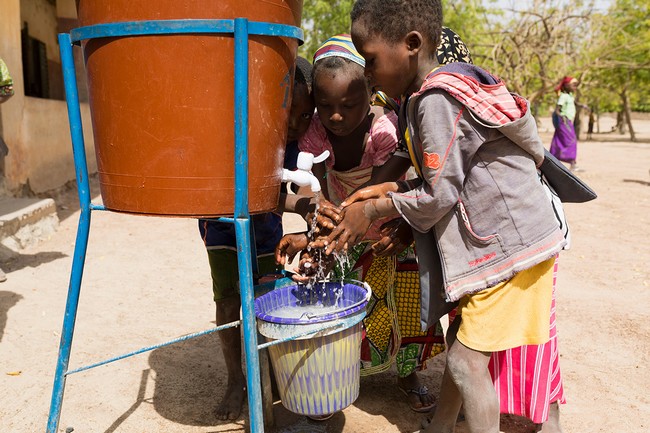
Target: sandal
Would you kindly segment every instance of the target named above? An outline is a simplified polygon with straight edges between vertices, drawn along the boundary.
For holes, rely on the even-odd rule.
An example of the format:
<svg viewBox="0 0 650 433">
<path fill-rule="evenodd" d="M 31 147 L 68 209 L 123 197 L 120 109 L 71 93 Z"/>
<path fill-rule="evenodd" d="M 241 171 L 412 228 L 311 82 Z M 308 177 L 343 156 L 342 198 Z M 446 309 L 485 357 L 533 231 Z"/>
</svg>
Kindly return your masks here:
<svg viewBox="0 0 650 433">
<path fill-rule="evenodd" d="M 414 394 L 420 397 L 420 402 L 422 403 L 421 397 L 429 394 L 428 388 L 424 385 L 420 385 L 418 388 L 405 389 L 399 386 L 398 385 L 398 389 L 402 392 L 408 397 L 410 394 Z M 429 405 L 425 405 L 423 404 L 418 407 L 414 406 L 409 403 L 409 407 L 414 411 L 420 413 L 424 413 L 428 412 L 435 407 L 435 402 L 433 402 Z"/>
</svg>

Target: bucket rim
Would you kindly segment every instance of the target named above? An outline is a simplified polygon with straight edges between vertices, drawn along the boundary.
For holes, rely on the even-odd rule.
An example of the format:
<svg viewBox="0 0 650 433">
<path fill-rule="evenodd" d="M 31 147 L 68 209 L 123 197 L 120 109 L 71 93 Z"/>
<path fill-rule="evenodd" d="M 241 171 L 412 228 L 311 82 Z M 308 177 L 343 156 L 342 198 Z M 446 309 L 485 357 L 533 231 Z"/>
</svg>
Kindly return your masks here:
<svg viewBox="0 0 650 433">
<path fill-rule="evenodd" d="M 272 315 L 272 312 L 262 312 L 262 304 L 268 297 L 277 296 L 279 291 L 288 291 L 290 288 L 298 286 L 298 283 L 279 287 L 255 299 L 254 304 L 256 317 L 263 321 L 277 324 L 294 325 L 301 325 L 328 322 L 349 316 L 360 311 L 365 308 L 371 297 L 372 291 L 368 283 L 352 279 L 344 279 L 337 281 L 328 281 L 330 280 L 316 282 L 315 284 L 336 284 L 343 283 L 347 286 L 350 285 L 359 289 L 365 290 L 365 296 L 360 300 L 349 306 L 330 312 L 319 315 L 308 317 L 293 318 L 279 317 Z"/>
</svg>

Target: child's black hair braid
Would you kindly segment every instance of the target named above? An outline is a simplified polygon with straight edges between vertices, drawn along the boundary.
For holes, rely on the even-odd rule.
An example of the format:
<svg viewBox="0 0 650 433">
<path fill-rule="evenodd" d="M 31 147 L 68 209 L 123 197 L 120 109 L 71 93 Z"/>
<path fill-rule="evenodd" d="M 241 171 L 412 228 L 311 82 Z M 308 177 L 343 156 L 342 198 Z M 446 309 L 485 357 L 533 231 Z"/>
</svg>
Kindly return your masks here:
<svg viewBox="0 0 650 433">
<path fill-rule="evenodd" d="M 376 34 L 390 42 L 397 42 L 409 32 L 414 30 L 418 31 L 428 38 L 433 47 L 437 47 L 440 42 L 442 27 L 442 6 L 440 0 L 357 0 L 352 8 L 351 17 L 352 22 L 361 20 L 370 35 Z"/>
</svg>

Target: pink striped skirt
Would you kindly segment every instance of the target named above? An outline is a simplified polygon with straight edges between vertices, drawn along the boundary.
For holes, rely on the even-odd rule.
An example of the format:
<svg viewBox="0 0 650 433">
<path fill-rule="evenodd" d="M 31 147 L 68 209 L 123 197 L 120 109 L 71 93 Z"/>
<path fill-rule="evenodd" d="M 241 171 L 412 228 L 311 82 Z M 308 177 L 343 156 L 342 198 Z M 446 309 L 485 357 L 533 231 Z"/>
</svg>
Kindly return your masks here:
<svg viewBox="0 0 650 433">
<path fill-rule="evenodd" d="M 550 403 L 557 402 L 564 405 L 565 401 L 560 370 L 556 323 L 555 291 L 558 265 L 557 258 L 554 266 L 553 289 L 553 295 L 550 316 L 550 340 L 542 345 L 528 345 L 493 353 L 489 364 L 489 368 L 500 404 L 500 412 L 527 417 L 535 423 L 541 423 L 547 421 Z"/>
</svg>

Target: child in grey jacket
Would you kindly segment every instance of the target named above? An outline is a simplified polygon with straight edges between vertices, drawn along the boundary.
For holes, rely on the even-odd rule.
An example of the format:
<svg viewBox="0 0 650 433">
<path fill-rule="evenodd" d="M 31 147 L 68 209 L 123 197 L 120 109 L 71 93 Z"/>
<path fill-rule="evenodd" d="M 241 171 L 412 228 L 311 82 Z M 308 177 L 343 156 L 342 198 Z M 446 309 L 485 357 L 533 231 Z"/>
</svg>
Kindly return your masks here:
<svg viewBox="0 0 650 433">
<path fill-rule="evenodd" d="M 499 406 L 487 367 L 492 352 L 528 344 L 541 344 L 548 341 L 554 258 L 566 243 L 535 171 L 545 154 L 526 100 L 509 92 L 500 80 L 476 66 L 457 63 L 439 67 L 433 50 L 438 46 L 442 17 L 440 0 L 412 1 L 358 0 L 352 10 L 352 37 L 355 45 L 366 61 L 366 75 L 373 87 L 403 101 L 400 123 L 412 162 L 419 176 L 416 181 L 385 183 L 362 189 L 343 202 L 344 216 L 325 242 L 328 252 L 356 243 L 375 219 L 400 215 L 412 226 L 416 244 L 422 291 L 421 325 L 424 329 L 456 305 L 462 319 L 455 321 L 447 336 L 449 347 L 439 406 L 426 432 L 452 432 L 462 402 L 470 432 L 499 432 Z"/>
</svg>

